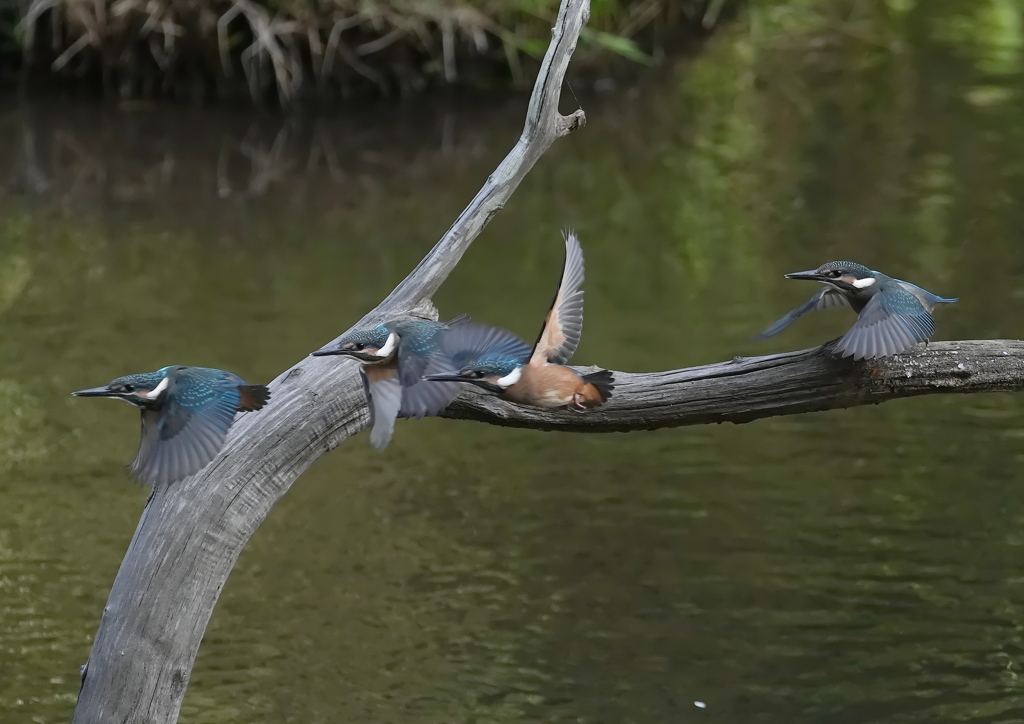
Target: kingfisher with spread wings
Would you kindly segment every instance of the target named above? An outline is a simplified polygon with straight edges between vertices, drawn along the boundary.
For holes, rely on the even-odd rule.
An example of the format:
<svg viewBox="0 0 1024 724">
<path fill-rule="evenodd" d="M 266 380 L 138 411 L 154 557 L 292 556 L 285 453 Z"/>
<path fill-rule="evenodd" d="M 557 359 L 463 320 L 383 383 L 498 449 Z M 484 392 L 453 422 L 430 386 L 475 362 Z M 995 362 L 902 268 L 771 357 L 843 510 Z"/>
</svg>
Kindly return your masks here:
<svg viewBox="0 0 1024 724">
<path fill-rule="evenodd" d="M 582 375 L 565 365 L 577 349 L 582 335 L 584 263 L 582 250 L 576 235 L 570 231 L 565 234 L 566 255 L 561 282 L 533 349 L 511 332 L 495 327 L 472 323 L 452 328 L 441 340 L 441 357 L 446 360 L 450 371 L 425 375 L 423 379 L 438 382 L 462 381 L 471 383 L 516 403 L 543 408 L 565 408 L 579 412 L 601 405 L 611 397 L 614 384 L 613 374 L 606 369 Z"/>
<path fill-rule="evenodd" d="M 174 365 L 153 372 L 119 377 L 105 386 L 72 392 L 77 397 L 102 397 L 121 400 L 141 409 L 141 439 L 138 453 L 130 468 L 130 473 L 144 485 L 156 486 L 177 482 L 203 469 L 220 453 L 237 412 L 251 412 L 261 410 L 270 398 L 270 392 L 265 385 L 249 385 L 236 375 L 219 369 Z"/>
<path fill-rule="evenodd" d="M 856 263 L 845 261 L 832 261 L 812 270 L 787 274 L 785 278 L 818 282 L 824 285 L 808 301 L 793 310 L 751 339 L 758 340 L 770 338 L 785 329 L 801 316 L 809 312 L 835 307 L 848 306 L 858 314 L 857 322 L 835 344 L 834 349 L 840 357 L 851 357 L 856 360 L 880 358 L 900 353 L 919 343 L 928 341 L 937 331 L 932 314 L 937 304 L 955 303 L 957 299 L 940 297 L 911 283 L 891 277 Z"/>
<path fill-rule="evenodd" d="M 342 337 L 336 345 L 313 352 L 312 356 L 347 356 L 362 362 L 361 374 L 370 404 L 371 425 L 370 442 L 375 449 L 386 448 L 392 437 L 396 418 L 421 418 L 437 415 L 460 393 L 458 384 L 429 384 L 423 381 L 423 375 L 445 369 L 436 365 L 439 340 L 444 334 L 469 322 L 469 316 L 461 315 L 445 323 L 412 317 L 403 317 L 366 329 L 357 330 Z"/>
</svg>

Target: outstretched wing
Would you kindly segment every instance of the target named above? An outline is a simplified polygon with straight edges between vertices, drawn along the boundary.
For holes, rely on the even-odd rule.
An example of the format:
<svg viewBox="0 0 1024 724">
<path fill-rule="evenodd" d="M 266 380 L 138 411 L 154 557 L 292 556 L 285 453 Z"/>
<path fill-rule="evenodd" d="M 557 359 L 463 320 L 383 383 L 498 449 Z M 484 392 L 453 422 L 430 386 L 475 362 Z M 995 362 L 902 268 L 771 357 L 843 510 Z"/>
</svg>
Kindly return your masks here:
<svg viewBox="0 0 1024 724">
<path fill-rule="evenodd" d="M 799 317 L 809 312 L 841 306 L 850 306 L 845 296 L 831 287 L 826 286 L 819 290 L 806 302 L 788 313 L 761 332 L 751 337 L 752 341 L 760 341 L 776 335 L 788 327 Z"/>
<path fill-rule="evenodd" d="M 901 287 L 873 295 L 861 312 L 856 323 L 838 342 L 835 347 L 842 357 L 850 356 L 857 360 L 889 356 L 903 351 L 931 337 L 936 331 L 934 319 L 913 294 Z"/>
<path fill-rule="evenodd" d="M 174 400 L 169 400 L 160 411 L 143 410 L 141 416 L 141 440 L 137 456 L 130 466 L 130 473 L 145 485 L 167 484 L 179 481 L 204 468 L 221 450 L 239 404 L 240 396 L 237 386 L 224 389 L 205 404 L 192 407 L 187 407 Z"/>
<path fill-rule="evenodd" d="M 365 388 L 369 399 L 371 423 L 370 442 L 372 447 L 379 449 L 386 448 L 393 434 L 395 420 L 399 413 L 402 399 L 402 386 L 399 381 L 397 370 L 393 367 L 383 367 L 363 366 L 361 370 Z"/>
<path fill-rule="evenodd" d="M 485 358 L 502 359 L 513 359 L 524 364 L 531 354 L 531 348 L 517 336 L 511 332 L 497 327 L 475 323 L 469 323 L 460 325 L 444 333 L 440 339 L 440 355 L 430 364 L 438 366 L 437 373 L 454 373 Z M 429 384 L 442 384 L 437 381 Z"/>
<path fill-rule="evenodd" d="M 584 262 L 582 249 L 576 235 L 568 230 L 565 235 L 566 252 L 562 278 L 548 314 L 532 352 L 531 362 L 536 363 L 546 361 L 555 364 L 565 364 L 576 351 L 582 334 L 583 316 L 583 300 L 584 294 L 581 288 L 584 280 Z"/>
</svg>

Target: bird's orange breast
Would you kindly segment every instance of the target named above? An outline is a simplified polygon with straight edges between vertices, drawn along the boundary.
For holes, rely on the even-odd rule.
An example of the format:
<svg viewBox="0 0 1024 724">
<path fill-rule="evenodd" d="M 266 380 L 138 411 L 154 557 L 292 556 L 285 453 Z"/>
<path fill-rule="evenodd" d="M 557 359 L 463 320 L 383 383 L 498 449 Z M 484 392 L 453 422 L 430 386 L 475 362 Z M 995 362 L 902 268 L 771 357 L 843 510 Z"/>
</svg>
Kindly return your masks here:
<svg viewBox="0 0 1024 724">
<path fill-rule="evenodd" d="M 589 383 L 584 382 L 577 373 L 566 367 L 551 364 L 535 365 L 529 364 L 524 366 L 520 379 L 505 391 L 504 395 L 507 399 L 522 404 L 545 408 L 557 408 L 569 404 L 577 393 L 586 395 L 585 388 L 593 388 Z M 594 388 L 592 393 L 600 400 Z"/>
</svg>

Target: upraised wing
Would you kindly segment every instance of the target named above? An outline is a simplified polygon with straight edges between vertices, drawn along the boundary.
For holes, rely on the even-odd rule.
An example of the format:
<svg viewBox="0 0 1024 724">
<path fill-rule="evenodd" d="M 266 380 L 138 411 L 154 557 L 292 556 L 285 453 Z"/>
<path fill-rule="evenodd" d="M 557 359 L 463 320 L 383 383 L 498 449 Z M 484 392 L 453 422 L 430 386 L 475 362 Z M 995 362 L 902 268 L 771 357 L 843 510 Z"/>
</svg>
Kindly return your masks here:
<svg viewBox="0 0 1024 724">
<path fill-rule="evenodd" d="M 566 257 L 560 284 L 531 355 L 531 363 L 542 363 L 546 361 L 555 364 L 565 364 L 575 352 L 581 339 L 583 320 L 583 300 L 584 294 L 581 288 L 584 280 L 584 262 L 582 249 L 576 235 L 571 231 L 566 231 L 565 236 Z"/>
<path fill-rule="evenodd" d="M 913 294 L 901 288 L 874 295 L 860 313 L 857 322 L 836 344 L 835 348 L 843 357 L 850 356 L 857 360 L 882 357 L 898 353 L 930 338 L 936 331 L 934 319 Z"/>
<path fill-rule="evenodd" d="M 809 312 L 841 306 L 850 306 L 844 295 L 830 287 L 826 286 L 819 290 L 806 302 L 788 313 L 761 332 L 751 337 L 752 341 L 760 341 L 776 335 L 785 329 L 801 316 Z"/>
</svg>

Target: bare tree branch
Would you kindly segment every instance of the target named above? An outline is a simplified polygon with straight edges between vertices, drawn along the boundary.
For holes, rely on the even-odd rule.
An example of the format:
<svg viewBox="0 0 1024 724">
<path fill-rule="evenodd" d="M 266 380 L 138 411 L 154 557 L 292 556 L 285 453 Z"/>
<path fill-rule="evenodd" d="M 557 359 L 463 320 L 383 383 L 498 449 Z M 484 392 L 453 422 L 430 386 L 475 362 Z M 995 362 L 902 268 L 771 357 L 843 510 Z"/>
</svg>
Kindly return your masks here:
<svg viewBox="0 0 1024 724">
<path fill-rule="evenodd" d="M 368 421 L 366 401 L 354 363 L 340 364 L 333 358 L 307 358 L 271 382 L 273 398 L 259 414 L 243 415 L 233 427 L 224 451 L 204 470 L 185 481 L 153 491 L 113 585 L 82 680 L 73 724 L 169 724 L 176 721 L 202 637 L 222 588 L 246 542 L 299 475 L 319 457 L 365 427 Z M 413 309 L 429 308 L 429 299 L 493 215 L 498 212 L 539 157 L 558 138 L 582 126 L 586 118 L 581 110 L 564 117 L 558 111 L 560 91 L 568 64 L 589 13 L 589 0 L 564 0 L 530 100 L 524 131 L 519 141 L 435 247 L 402 283 L 355 327 L 392 318 Z"/>
<path fill-rule="evenodd" d="M 599 409 L 583 414 L 523 407 L 474 391 L 465 392 L 443 413 L 446 417 L 481 421 L 504 426 L 583 432 L 617 432 L 724 422 L 743 423 L 767 417 L 850 407 L 927 394 L 968 393 L 1024 390 L 1024 341 L 1008 340 L 933 342 L 885 359 L 861 362 L 833 357 L 827 345 L 813 349 L 761 357 L 745 358 L 693 368 L 653 373 L 615 373 L 616 385 L 613 397 Z"/>
</svg>

